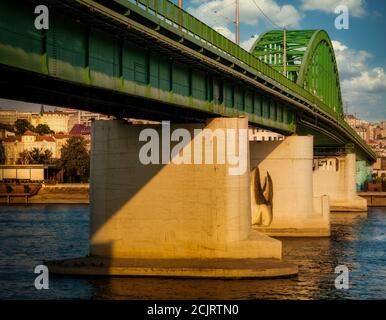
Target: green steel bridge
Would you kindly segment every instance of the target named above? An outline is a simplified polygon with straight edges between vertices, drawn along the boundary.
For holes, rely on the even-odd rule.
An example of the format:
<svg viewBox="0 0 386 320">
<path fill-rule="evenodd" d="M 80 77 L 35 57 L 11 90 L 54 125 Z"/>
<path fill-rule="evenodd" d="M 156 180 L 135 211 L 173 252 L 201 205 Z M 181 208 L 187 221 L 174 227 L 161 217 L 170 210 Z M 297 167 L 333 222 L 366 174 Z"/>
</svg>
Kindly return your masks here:
<svg viewBox="0 0 386 320">
<path fill-rule="evenodd" d="M 317 150 L 343 150 L 348 147 L 354 149 L 359 158 L 371 164 L 377 156 L 344 120 L 339 77 L 332 44 L 325 30 L 287 31 L 286 66 L 284 71 L 283 31 L 271 31 L 261 35 L 249 53 L 168 0 L 15 0 L 0 2 L 0 97 L 88 110 L 116 116 L 155 120 L 188 121 L 200 121 L 209 117 L 234 117 L 247 115 L 251 126 L 261 127 L 287 135 L 296 134 L 313 134 Z M 37 30 L 34 25 L 35 17 L 34 8 L 43 3 L 49 8 L 49 30 Z"/>
</svg>

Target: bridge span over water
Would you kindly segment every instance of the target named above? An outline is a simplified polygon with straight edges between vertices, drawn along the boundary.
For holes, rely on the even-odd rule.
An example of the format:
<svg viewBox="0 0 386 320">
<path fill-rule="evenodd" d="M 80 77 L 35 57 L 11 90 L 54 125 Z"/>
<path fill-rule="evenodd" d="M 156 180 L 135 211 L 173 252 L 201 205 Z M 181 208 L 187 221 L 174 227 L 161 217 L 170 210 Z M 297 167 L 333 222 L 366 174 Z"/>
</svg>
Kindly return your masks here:
<svg viewBox="0 0 386 320">
<path fill-rule="evenodd" d="M 40 3 L 49 6 L 49 30 L 37 30 L 34 26 L 36 2 L 27 0 L 1 2 L 0 41 L 0 58 L 2 97 L 63 106 L 76 107 L 122 117 L 135 117 L 159 120 L 190 121 L 219 116 L 233 117 L 248 115 L 250 124 L 286 134 L 313 134 L 316 146 L 325 147 L 343 146 L 348 143 L 354 144 L 357 155 L 370 162 L 375 161 L 375 155 L 356 133 L 344 122 L 339 78 L 333 49 L 328 35 L 322 30 L 287 31 L 287 74 L 283 76 L 283 31 L 273 31 L 262 34 L 249 53 L 172 3 L 166 0 L 95 0 L 47 0 Z"/>
<path fill-rule="evenodd" d="M 136 118 L 154 120 L 172 120 L 172 128 L 183 128 L 190 133 L 197 129 L 231 129 L 237 132 L 239 144 L 249 144 L 240 131 L 251 126 L 265 128 L 289 136 L 283 141 L 251 142 L 238 156 L 247 160 L 247 170 L 236 176 L 228 175 L 231 164 L 179 165 L 172 161 L 145 167 L 138 159 L 142 145 L 138 138 L 144 125 L 129 125 L 119 120 L 93 122 L 91 165 L 91 215 L 90 258 L 51 264 L 50 269 L 62 273 L 213 277 L 260 277 L 289 275 L 298 272 L 295 266 L 281 263 L 281 242 L 268 236 L 330 236 L 330 210 L 367 210 L 366 201 L 356 195 L 356 162 L 360 160 L 371 164 L 377 156 L 344 120 L 339 76 L 332 44 L 324 30 L 288 31 L 285 51 L 282 31 L 272 31 L 262 34 L 249 53 L 168 0 L 40 0 L 14 0 L 0 3 L 0 97 L 88 110 L 124 118 Z M 49 29 L 37 30 L 34 25 L 36 4 L 45 4 L 49 9 Z M 191 134 L 191 141 L 183 145 L 183 154 L 192 155 L 191 145 L 203 137 Z M 163 132 L 163 125 L 153 125 L 148 129 L 157 135 Z M 220 145 L 221 151 L 227 152 L 229 145 Z M 260 259 L 272 259 L 268 264 Z"/>
</svg>

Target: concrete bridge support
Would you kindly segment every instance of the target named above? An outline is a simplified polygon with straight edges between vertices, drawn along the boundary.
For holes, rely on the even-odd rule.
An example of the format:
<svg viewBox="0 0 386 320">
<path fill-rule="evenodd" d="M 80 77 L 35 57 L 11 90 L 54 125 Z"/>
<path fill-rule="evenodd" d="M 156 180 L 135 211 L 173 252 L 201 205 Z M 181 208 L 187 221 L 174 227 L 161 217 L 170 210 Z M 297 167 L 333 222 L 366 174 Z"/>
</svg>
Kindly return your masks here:
<svg viewBox="0 0 386 320">
<path fill-rule="evenodd" d="M 139 141 L 140 133 L 147 129 L 161 139 L 156 142 L 161 156 L 155 156 L 161 160 L 166 147 L 160 145 L 163 139 L 170 142 L 170 136 L 164 137 L 168 129 L 158 125 L 131 125 L 118 121 L 103 121 L 94 123 L 93 139 L 91 201 L 91 239 L 90 250 L 92 255 L 115 257 L 150 258 L 281 258 L 281 243 L 251 230 L 251 213 L 250 209 L 248 148 L 243 150 L 246 161 L 246 170 L 238 175 L 229 175 L 230 164 L 176 164 L 172 162 L 165 164 L 142 164 L 139 158 L 144 142 Z M 237 141 L 239 141 L 239 129 L 247 130 L 247 119 L 228 119 L 220 118 L 212 120 L 205 126 L 200 124 L 188 125 L 174 125 L 170 127 L 171 134 L 177 129 L 186 129 L 193 138 L 184 147 L 182 153 L 187 153 L 190 163 L 193 159 L 194 140 L 202 139 L 202 135 L 194 135 L 194 129 L 224 130 L 231 129 L 237 131 Z M 225 154 L 224 146 L 217 142 L 220 152 Z M 209 143 L 217 143 L 215 139 Z"/>
<path fill-rule="evenodd" d="M 366 199 L 359 197 L 356 190 L 356 157 L 355 153 L 348 153 L 343 156 L 323 158 L 317 158 L 314 162 L 314 169 L 313 173 L 314 179 L 314 191 L 315 195 L 320 195 L 325 194 L 329 195 L 331 208 L 332 211 L 367 211 L 367 203 Z"/>
<path fill-rule="evenodd" d="M 282 141 L 250 142 L 251 172 L 252 177 L 251 184 L 252 216 L 255 229 L 264 232 L 269 235 L 280 236 L 330 236 L 329 204 L 328 197 L 323 195 L 314 197 L 312 168 L 313 162 L 313 136 L 291 136 Z"/>
<path fill-rule="evenodd" d="M 248 148 L 248 118 L 220 119 L 210 119 L 207 124 L 151 125 L 134 125 L 118 121 L 97 121 L 93 122 L 91 169 L 91 208 L 90 257 L 85 263 L 90 271 L 102 261 L 98 270 L 84 272 L 85 268 L 69 267 L 77 272 L 134 275 L 206 277 L 259 277 L 288 275 L 297 273 L 297 267 L 280 261 L 282 253 L 281 241 L 271 238 L 251 228 L 250 183 Z M 231 149 L 238 150 L 241 171 L 235 171 L 237 166 L 235 161 L 227 157 Z M 53 269 L 60 273 L 66 273 L 66 268 L 54 264 Z M 178 143 L 181 148 L 179 152 L 174 152 Z M 152 160 L 150 164 L 143 163 L 145 159 Z M 213 162 L 209 161 L 213 151 Z M 200 141 L 203 147 L 199 153 Z M 208 133 L 209 137 L 202 138 Z"/>
</svg>

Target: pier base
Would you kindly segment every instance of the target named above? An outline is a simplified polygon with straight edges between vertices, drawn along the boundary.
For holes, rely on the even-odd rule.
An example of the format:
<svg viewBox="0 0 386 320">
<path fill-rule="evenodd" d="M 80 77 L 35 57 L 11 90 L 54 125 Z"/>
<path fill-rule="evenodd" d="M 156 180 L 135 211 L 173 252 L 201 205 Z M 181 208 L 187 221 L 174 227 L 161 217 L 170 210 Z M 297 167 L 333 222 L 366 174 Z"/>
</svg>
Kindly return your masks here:
<svg viewBox="0 0 386 320">
<path fill-rule="evenodd" d="M 359 196 L 367 201 L 367 206 L 370 207 L 386 207 L 386 192 L 362 192 L 357 194 L 359 195 Z"/>
<path fill-rule="evenodd" d="M 198 278 L 242 279 L 245 278 L 278 278 L 298 275 L 298 268 L 296 265 L 276 260 L 254 259 L 110 259 L 99 257 L 87 257 L 89 258 L 72 259 L 47 263 L 50 272 L 57 274 L 68 275 L 117 276 L 146 277 Z"/>
<path fill-rule="evenodd" d="M 269 237 L 251 228 L 250 185 L 248 135 L 248 120 L 244 118 L 220 118 L 209 120 L 206 124 L 144 125 L 134 125 L 118 121 L 95 121 L 93 125 L 91 163 L 91 207 L 90 258 L 51 264 L 50 271 L 61 273 L 149 276 L 228 277 L 251 277 L 292 275 L 298 271 L 296 266 L 281 262 L 282 250 L 281 241 Z M 235 142 L 234 147 L 239 157 L 240 173 L 234 171 L 237 165 L 218 161 L 222 154 L 227 155 L 230 147 L 229 141 Z M 198 156 L 195 148 L 202 143 L 204 153 L 200 155 L 206 157 L 208 151 L 213 153 L 213 162 L 193 163 L 193 158 Z M 150 157 L 152 164 L 143 164 L 143 157 Z M 177 144 L 183 147 L 178 153 L 172 153 Z M 208 137 L 199 131 L 207 128 Z M 190 139 L 180 139 L 188 133 Z M 156 147 L 150 150 L 149 145 Z"/>
<path fill-rule="evenodd" d="M 356 186 L 356 155 L 353 153 L 349 153 L 345 155 L 333 158 L 318 158 L 313 174 L 314 178 L 314 189 L 315 195 L 328 195 L 330 199 L 330 203 L 331 211 L 338 212 L 366 212 L 368 209 L 366 199 L 363 198 L 357 195 Z"/>
</svg>

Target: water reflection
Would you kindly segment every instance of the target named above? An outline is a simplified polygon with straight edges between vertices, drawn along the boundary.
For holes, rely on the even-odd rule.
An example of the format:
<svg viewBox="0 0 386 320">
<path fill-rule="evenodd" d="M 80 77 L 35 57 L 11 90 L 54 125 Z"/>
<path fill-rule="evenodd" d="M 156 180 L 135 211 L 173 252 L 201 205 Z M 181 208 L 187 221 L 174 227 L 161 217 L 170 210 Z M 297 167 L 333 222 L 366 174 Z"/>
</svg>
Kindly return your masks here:
<svg viewBox="0 0 386 320">
<path fill-rule="evenodd" d="M 78 206 L 34 206 L 32 207 L 0 207 L 0 298 L 43 299 L 71 298 L 80 299 L 340 299 L 345 298 L 368 299 L 386 299 L 386 209 L 374 208 L 367 214 L 355 213 L 351 214 L 341 213 L 332 215 L 332 238 L 311 238 L 283 239 L 284 258 L 299 265 L 299 276 L 289 279 L 263 280 L 227 280 L 136 278 L 95 278 L 51 277 L 50 290 L 38 291 L 33 288 L 33 267 L 44 259 L 53 259 L 82 256 L 88 253 L 88 207 Z M 350 270 L 350 290 L 335 290 L 335 266 L 345 264 Z"/>
</svg>

